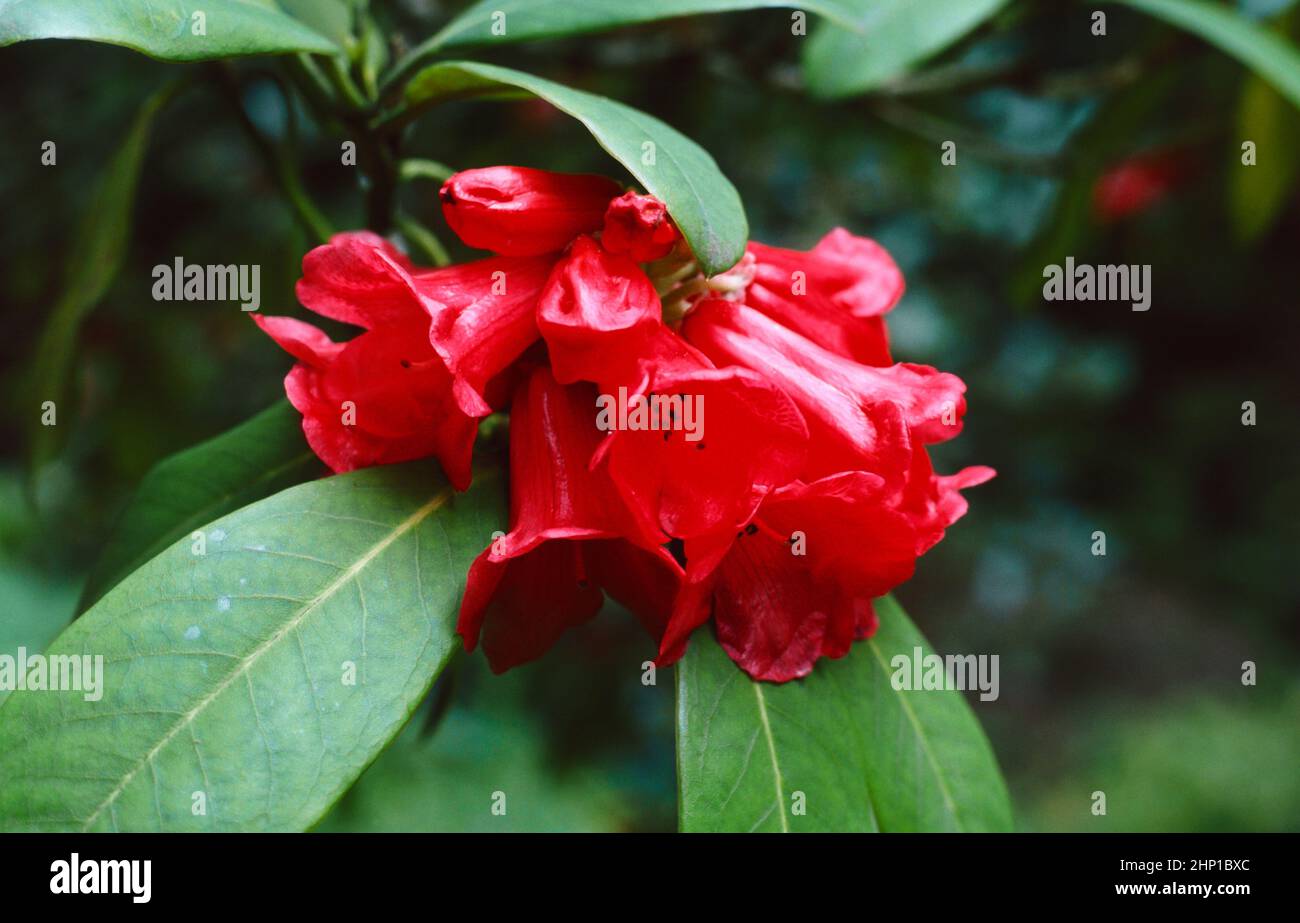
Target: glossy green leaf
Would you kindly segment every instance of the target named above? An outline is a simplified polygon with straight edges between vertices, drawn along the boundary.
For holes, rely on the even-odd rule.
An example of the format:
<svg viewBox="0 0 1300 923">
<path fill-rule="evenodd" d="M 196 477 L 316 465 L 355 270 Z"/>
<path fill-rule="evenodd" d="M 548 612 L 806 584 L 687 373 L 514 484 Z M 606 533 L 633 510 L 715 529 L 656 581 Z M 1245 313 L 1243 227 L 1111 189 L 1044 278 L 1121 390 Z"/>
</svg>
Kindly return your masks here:
<svg viewBox="0 0 1300 923">
<path fill-rule="evenodd" d="M 802 3 L 797 0 L 657 0 L 653 3 L 633 3 L 626 0 L 481 0 L 456 16 L 439 31 L 412 49 L 387 78 L 387 84 L 396 84 L 431 56 L 442 50 L 489 44 L 502 44 L 589 33 L 683 16 L 731 12 L 756 9 L 788 8 L 816 14 L 851 30 L 856 29 L 854 0 L 811 0 Z"/>
<path fill-rule="evenodd" d="M 829 98 L 843 97 L 868 91 L 905 74 L 914 66 L 945 49 L 987 20 L 1006 5 L 1007 0 L 854 0 L 856 30 L 834 22 L 822 23 L 807 42 L 803 62 L 805 77 L 810 90 L 816 95 Z"/>
<path fill-rule="evenodd" d="M 1229 6 L 1197 0 L 1111 0 L 1154 16 L 1197 35 L 1238 60 L 1271 84 L 1296 107 L 1300 107 L 1300 50 L 1282 36 L 1251 21 Z"/>
<path fill-rule="evenodd" d="M 172 83 L 149 98 L 140 110 L 127 135 L 109 163 L 89 203 L 69 249 L 69 265 L 62 294 L 51 313 L 36 349 L 29 381 L 31 462 L 34 471 L 54 454 L 58 436 L 64 431 L 70 418 L 61 400 L 67 392 L 77 336 L 84 318 L 102 298 L 121 267 L 129 236 L 135 196 L 155 116 L 178 91 L 181 83 Z M 54 402 L 58 426 L 41 425 L 46 402 Z"/>
<path fill-rule="evenodd" d="M 355 40 L 352 34 L 354 15 L 351 0 L 271 0 L 283 11 L 321 35 L 325 36 L 340 48 L 349 49 Z M 269 6 L 268 0 L 261 1 Z"/>
<path fill-rule="evenodd" d="M 468 564 L 505 520 L 500 476 L 480 469 L 470 492 L 454 494 L 430 462 L 356 471 L 299 485 L 224 517 L 207 527 L 204 555 L 185 537 L 127 578 L 53 642 L 49 655 L 103 655 L 102 697 L 90 692 L 14 691 L 0 709 L 0 830 L 299 830 L 314 824 L 400 729 L 459 643 L 453 629 Z"/>
<path fill-rule="evenodd" d="M 208 441 L 164 459 L 148 472 L 108 539 L 82 593 L 78 611 L 84 611 L 120 581 L 177 540 L 217 518 L 325 472 L 303 436 L 300 414 L 284 400 L 240 425 Z"/>
<path fill-rule="evenodd" d="M 541 98 L 582 123 L 602 147 L 640 181 L 646 190 L 664 201 L 706 273 L 713 274 L 729 269 L 742 257 L 748 234 L 747 220 L 737 192 L 706 151 L 662 121 L 613 100 L 574 89 L 526 73 L 487 64 L 457 61 L 434 64 L 414 76 L 404 91 L 408 111 L 447 98 L 476 96 L 495 97 L 523 92 Z"/>
<path fill-rule="evenodd" d="M 0 0 L 0 46 L 36 39 L 80 39 L 124 46 L 160 59 L 178 61 L 221 59 L 232 56 L 294 52 L 338 53 L 341 49 L 334 42 L 278 9 L 272 0 L 169 0 L 163 4 L 152 0 Z"/>
<path fill-rule="evenodd" d="M 522 41 L 587 33 L 677 17 L 767 8 L 797 8 L 852 27 L 855 17 L 854 0 L 810 0 L 804 3 L 793 0 L 657 0 L 653 3 L 630 3 L 625 0 L 481 0 L 454 18 L 422 47 L 426 50 Z"/>
<path fill-rule="evenodd" d="M 892 597 L 875 601 L 881 624 L 875 637 L 857 643 L 841 661 L 820 660 L 808 678 L 779 685 L 752 682 L 728 657 L 706 627 L 696 632 L 677 670 L 677 738 L 680 828 L 689 832 L 722 831 L 1002 831 L 1012 827 L 1008 795 L 988 741 L 961 693 L 935 690 L 898 691 L 893 688 L 891 658 L 901 654 L 911 659 L 915 646 L 930 652 L 925 640 Z"/>
</svg>

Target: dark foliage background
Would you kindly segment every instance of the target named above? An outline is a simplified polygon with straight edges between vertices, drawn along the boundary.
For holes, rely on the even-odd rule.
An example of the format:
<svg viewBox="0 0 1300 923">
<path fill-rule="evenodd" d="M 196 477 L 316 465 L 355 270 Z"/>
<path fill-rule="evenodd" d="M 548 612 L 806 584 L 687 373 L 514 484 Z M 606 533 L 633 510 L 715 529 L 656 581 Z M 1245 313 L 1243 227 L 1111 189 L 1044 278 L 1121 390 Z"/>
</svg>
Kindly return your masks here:
<svg viewBox="0 0 1300 923">
<path fill-rule="evenodd" d="M 1089 8 L 1024 2 L 926 68 L 944 78 L 833 105 L 813 102 L 798 87 L 798 41 L 783 10 L 691 19 L 587 38 L 512 46 L 488 58 L 623 100 L 666 120 L 709 150 L 742 193 L 755 238 L 805 248 L 835 224 L 880 239 L 904 266 L 909 291 L 890 319 L 896 357 L 956 371 L 970 386 L 966 433 L 937 452 L 940 468 L 990 463 L 1001 475 L 971 494 L 972 510 L 897 594 L 939 650 L 1001 655 L 1001 698 L 975 705 L 1007 774 L 1021 827 L 1033 830 L 1300 830 L 1300 486 L 1297 276 L 1296 111 L 1282 103 L 1256 168 L 1240 167 L 1240 143 L 1266 128 L 1247 100 L 1253 78 L 1234 61 L 1152 20 L 1112 7 L 1107 38 L 1089 36 Z M 232 303 L 154 303 L 150 268 L 182 254 L 188 262 L 261 264 L 263 311 L 301 314 L 292 293 L 307 242 L 202 65 L 190 66 L 198 82 L 161 115 L 150 147 L 125 267 L 82 331 L 64 450 L 25 493 L 26 374 L 69 258 L 70 231 L 141 100 L 179 70 L 118 48 L 38 41 L 0 52 L 0 178 L 4 321 L 0 477 L 0 651 L 42 646 L 66 623 L 99 545 L 145 470 L 161 458 L 239 423 L 277 398 L 287 361 Z M 512 786 L 512 829 L 670 829 L 674 824 L 671 682 L 649 695 L 626 665 L 653 654 L 629 616 L 616 612 L 575 633 L 542 662 L 493 679 L 475 655 L 439 684 L 453 703 L 434 733 L 421 715 L 323 825 L 328 829 L 479 829 L 494 820 L 457 794 L 467 775 L 491 775 Z M 615 172 L 581 127 L 540 103 L 451 103 L 419 123 L 406 150 L 460 167 L 512 162 L 558 170 Z M 1069 254 L 1084 263 L 1151 263 L 1155 299 L 1147 314 L 1116 304 L 1043 301 L 1041 270 Z M 364 223 L 355 169 L 339 165 L 339 142 L 299 114 L 306 188 L 339 228 Z M 1102 220 L 1091 203 L 1099 176 L 1132 157 L 1156 152 L 1177 165 L 1173 186 L 1151 206 L 1123 220 Z M 429 0 L 380 6 L 396 35 L 412 45 L 448 12 Z M 262 130 L 280 137 L 288 116 L 273 83 L 253 81 L 244 101 Z M 449 241 L 429 181 L 403 191 L 405 207 Z M 1272 171 L 1281 193 L 1239 188 L 1240 170 Z M 58 167 L 39 166 L 40 143 L 58 141 Z M 940 165 L 941 141 L 958 141 L 958 165 Z M 1284 13 L 1288 3 L 1241 4 L 1252 14 Z M 1242 661 L 1258 663 L 1259 685 L 1241 685 Z M 1089 813 L 1095 790 L 1107 792 L 1108 816 Z M 1108 555 L 1091 555 L 1093 530 L 1106 531 Z M 1240 423 L 1245 400 L 1258 406 L 1257 426 Z"/>
</svg>

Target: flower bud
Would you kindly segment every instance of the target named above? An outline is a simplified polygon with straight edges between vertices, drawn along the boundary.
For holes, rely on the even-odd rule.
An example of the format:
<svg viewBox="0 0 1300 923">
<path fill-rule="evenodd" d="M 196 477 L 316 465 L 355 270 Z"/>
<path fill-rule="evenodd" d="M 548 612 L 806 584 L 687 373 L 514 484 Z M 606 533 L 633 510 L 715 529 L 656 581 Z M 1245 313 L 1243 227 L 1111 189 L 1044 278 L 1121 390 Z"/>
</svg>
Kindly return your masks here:
<svg viewBox="0 0 1300 923">
<path fill-rule="evenodd" d="M 501 166 L 462 171 L 449 178 L 440 190 L 443 213 L 451 229 L 469 246 L 485 249 L 504 256 L 532 256 L 558 252 L 580 234 L 600 229 L 608 202 L 619 193 L 621 186 L 606 177 L 583 174 L 563 174 L 521 167 Z"/>
<path fill-rule="evenodd" d="M 681 236 L 668 214 L 665 204 L 654 197 L 629 191 L 611 202 L 604 217 L 602 244 L 611 253 L 624 254 L 637 262 L 649 262 L 666 256 Z"/>
</svg>

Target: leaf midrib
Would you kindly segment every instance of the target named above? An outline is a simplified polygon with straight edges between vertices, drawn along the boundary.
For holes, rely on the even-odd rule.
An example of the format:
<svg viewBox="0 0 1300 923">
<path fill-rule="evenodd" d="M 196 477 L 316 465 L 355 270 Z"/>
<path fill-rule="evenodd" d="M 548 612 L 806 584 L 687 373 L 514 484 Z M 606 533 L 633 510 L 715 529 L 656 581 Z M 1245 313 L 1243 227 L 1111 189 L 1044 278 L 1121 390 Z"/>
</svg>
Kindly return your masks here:
<svg viewBox="0 0 1300 923">
<path fill-rule="evenodd" d="M 443 505 L 451 494 L 450 489 L 444 489 L 400 523 L 331 581 L 319 594 L 306 602 L 285 624 L 251 652 L 209 693 L 188 710 L 131 769 L 89 816 L 82 827 L 82 832 L 87 832 L 105 809 L 112 805 L 141 770 L 181 731 L 192 724 L 196 717 L 234 682 L 246 673 L 259 658 L 301 624 L 310 613 L 340 590 L 386 549 Z"/>
<path fill-rule="evenodd" d="M 788 818 L 786 814 L 784 802 L 784 786 L 783 777 L 767 712 L 766 703 L 761 682 L 751 680 L 758 706 L 759 716 L 768 747 L 769 754 L 773 767 L 777 806 L 781 823 L 781 833 L 790 833 Z"/>
</svg>

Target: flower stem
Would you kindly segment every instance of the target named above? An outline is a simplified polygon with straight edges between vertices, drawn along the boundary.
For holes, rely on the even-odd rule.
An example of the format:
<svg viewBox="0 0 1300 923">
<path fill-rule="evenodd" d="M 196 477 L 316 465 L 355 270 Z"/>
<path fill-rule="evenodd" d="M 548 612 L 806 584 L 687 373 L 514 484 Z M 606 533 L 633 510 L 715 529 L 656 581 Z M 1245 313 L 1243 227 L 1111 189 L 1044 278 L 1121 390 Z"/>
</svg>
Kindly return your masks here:
<svg viewBox="0 0 1300 923">
<path fill-rule="evenodd" d="M 398 211 L 394 223 L 411 246 L 420 251 L 423 257 L 437 266 L 447 266 L 451 261 L 448 252 L 435 235 L 411 216 Z"/>
</svg>

